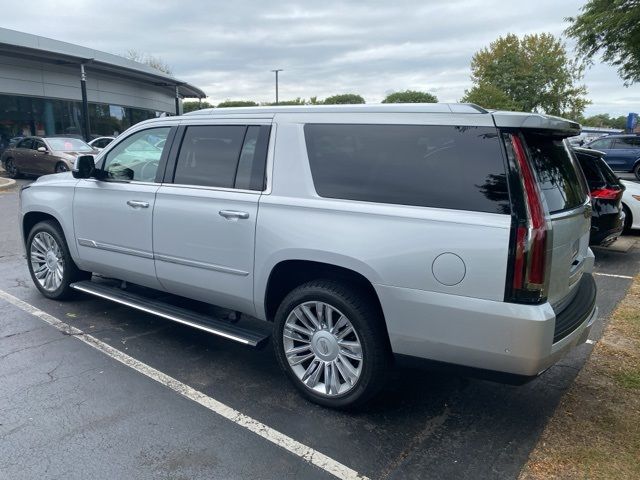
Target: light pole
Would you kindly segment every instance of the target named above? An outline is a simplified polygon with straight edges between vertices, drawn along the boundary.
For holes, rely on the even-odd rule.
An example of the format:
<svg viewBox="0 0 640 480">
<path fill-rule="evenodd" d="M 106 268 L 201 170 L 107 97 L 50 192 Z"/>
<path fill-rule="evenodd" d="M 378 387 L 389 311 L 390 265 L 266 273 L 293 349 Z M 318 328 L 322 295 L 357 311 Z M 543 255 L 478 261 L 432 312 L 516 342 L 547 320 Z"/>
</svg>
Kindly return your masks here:
<svg viewBox="0 0 640 480">
<path fill-rule="evenodd" d="M 278 76 L 279 72 L 284 71 L 281 69 L 273 69 L 275 70 L 270 70 L 275 73 L 275 91 L 276 105 L 278 105 L 279 99 L 279 93 Z"/>
</svg>

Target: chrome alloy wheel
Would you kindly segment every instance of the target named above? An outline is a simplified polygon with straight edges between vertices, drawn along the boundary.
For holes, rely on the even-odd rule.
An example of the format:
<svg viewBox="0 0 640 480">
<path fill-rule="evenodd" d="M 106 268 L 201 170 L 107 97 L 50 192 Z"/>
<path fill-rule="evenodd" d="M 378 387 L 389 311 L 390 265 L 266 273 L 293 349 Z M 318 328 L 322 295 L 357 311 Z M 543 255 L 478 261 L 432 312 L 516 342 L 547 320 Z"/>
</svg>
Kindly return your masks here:
<svg viewBox="0 0 640 480">
<path fill-rule="evenodd" d="M 41 231 L 34 236 L 30 248 L 30 258 L 32 269 L 37 280 L 44 289 L 51 292 L 56 291 L 62 283 L 64 271 L 64 261 L 61 249 L 59 245 L 53 236 L 47 232 Z"/>
<path fill-rule="evenodd" d="M 293 372 L 306 387 L 325 396 L 332 397 L 346 393 L 354 387 L 361 375 L 363 363 L 362 347 L 357 333 L 348 318 L 335 308 L 324 302 L 312 301 L 303 303 L 295 307 L 288 316 L 283 329 L 283 345 L 288 362 Z"/>
</svg>

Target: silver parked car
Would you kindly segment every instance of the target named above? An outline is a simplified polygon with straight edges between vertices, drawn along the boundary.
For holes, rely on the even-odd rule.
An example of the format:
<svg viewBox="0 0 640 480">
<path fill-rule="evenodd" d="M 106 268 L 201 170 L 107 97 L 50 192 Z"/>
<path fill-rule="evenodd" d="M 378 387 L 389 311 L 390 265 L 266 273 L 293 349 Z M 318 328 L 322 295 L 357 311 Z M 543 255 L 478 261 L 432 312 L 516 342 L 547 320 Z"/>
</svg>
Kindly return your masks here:
<svg viewBox="0 0 640 480">
<path fill-rule="evenodd" d="M 252 108 L 201 110 L 185 116 L 154 119 L 137 124 L 108 145 L 97 158 L 80 156 L 73 172 L 44 177 L 21 192 L 22 225 L 31 276 L 40 293 L 52 299 L 63 299 L 75 290 L 126 305 L 250 346 L 259 346 L 272 334 L 276 355 L 287 376 L 307 398 L 330 407 L 345 407 L 363 403 L 379 390 L 394 359 L 418 358 L 463 366 L 520 380 L 540 375 L 572 347 L 585 341 L 597 314 L 592 252 L 588 248 L 591 210 L 586 183 L 563 139 L 578 134 L 579 124 L 538 114 L 486 111 L 473 105 L 455 104 L 390 105 Z M 228 308 L 234 314 L 217 318 L 150 298 L 153 289 Z M 269 332 L 239 317 L 237 313 L 269 322 Z M 127 282 L 114 284 L 91 276 L 92 272 Z"/>
</svg>

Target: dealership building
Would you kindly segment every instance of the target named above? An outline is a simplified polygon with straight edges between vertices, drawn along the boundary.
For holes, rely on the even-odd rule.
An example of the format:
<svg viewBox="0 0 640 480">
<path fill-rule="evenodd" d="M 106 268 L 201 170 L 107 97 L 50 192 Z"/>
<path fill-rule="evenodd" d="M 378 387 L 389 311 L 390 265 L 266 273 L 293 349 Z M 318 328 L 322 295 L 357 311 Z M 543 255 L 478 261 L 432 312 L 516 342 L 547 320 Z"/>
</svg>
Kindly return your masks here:
<svg viewBox="0 0 640 480">
<path fill-rule="evenodd" d="M 149 118 L 180 113 L 182 98 L 203 98 L 207 95 L 198 88 L 146 65 L 112 54 L 31 34 L 0 28 L 0 147 L 13 137 L 32 135 L 70 135 L 88 138 L 117 135 L 133 124 Z"/>
</svg>

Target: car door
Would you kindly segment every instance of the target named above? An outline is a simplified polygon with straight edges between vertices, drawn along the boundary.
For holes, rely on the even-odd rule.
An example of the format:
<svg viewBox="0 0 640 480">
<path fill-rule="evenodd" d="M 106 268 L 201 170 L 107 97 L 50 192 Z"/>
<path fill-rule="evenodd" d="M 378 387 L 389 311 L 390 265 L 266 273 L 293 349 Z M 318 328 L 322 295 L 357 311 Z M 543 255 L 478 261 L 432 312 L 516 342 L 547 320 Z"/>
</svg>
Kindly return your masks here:
<svg viewBox="0 0 640 480">
<path fill-rule="evenodd" d="M 172 153 L 173 165 L 168 170 L 166 181 L 157 192 L 153 223 L 154 258 L 158 279 L 167 291 L 227 308 L 253 314 L 253 271 L 255 232 L 259 198 L 265 187 L 265 168 L 271 125 L 252 122 L 225 122 L 183 126 L 177 134 Z"/>
<path fill-rule="evenodd" d="M 12 156 L 14 163 L 20 172 L 27 173 L 34 173 L 34 166 L 32 161 L 33 159 L 32 152 L 33 138 L 29 137 L 18 142 L 15 147 Z"/>
<path fill-rule="evenodd" d="M 31 148 L 32 164 L 35 171 L 40 174 L 47 174 L 54 173 L 55 162 L 52 158 L 52 155 L 44 141 L 34 137 Z M 44 152 L 38 151 L 39 147 L 43 147 L 48 151 Z"/>
<path fill-rule="evenodd" d="M 612 157 L 612 163 L 608 162 L 614 170 L 627 171 L 632 171 L 636 162 L 640 157 L 640 137 L 619 137 L 614 140 L 613 147 L 614 154 Z"/>
<path fill-rule="evenodd" d="M 166 166 L 167 150 L 154 147 L 154 143 L 163 138 L 171 140 L 176 129 L 168 126 L 160 126 L 135 131 L 122 139 L 102 156 L 96 166 L 98 171 L 97 178 L 80 180 L 75 189 L 73 212 L 75 234 L 80 260 L 80 268 L 153 288 L 161 288 L 155 273 L 152 244 L 152 218 L 159 182 Z"/>
</svg>

